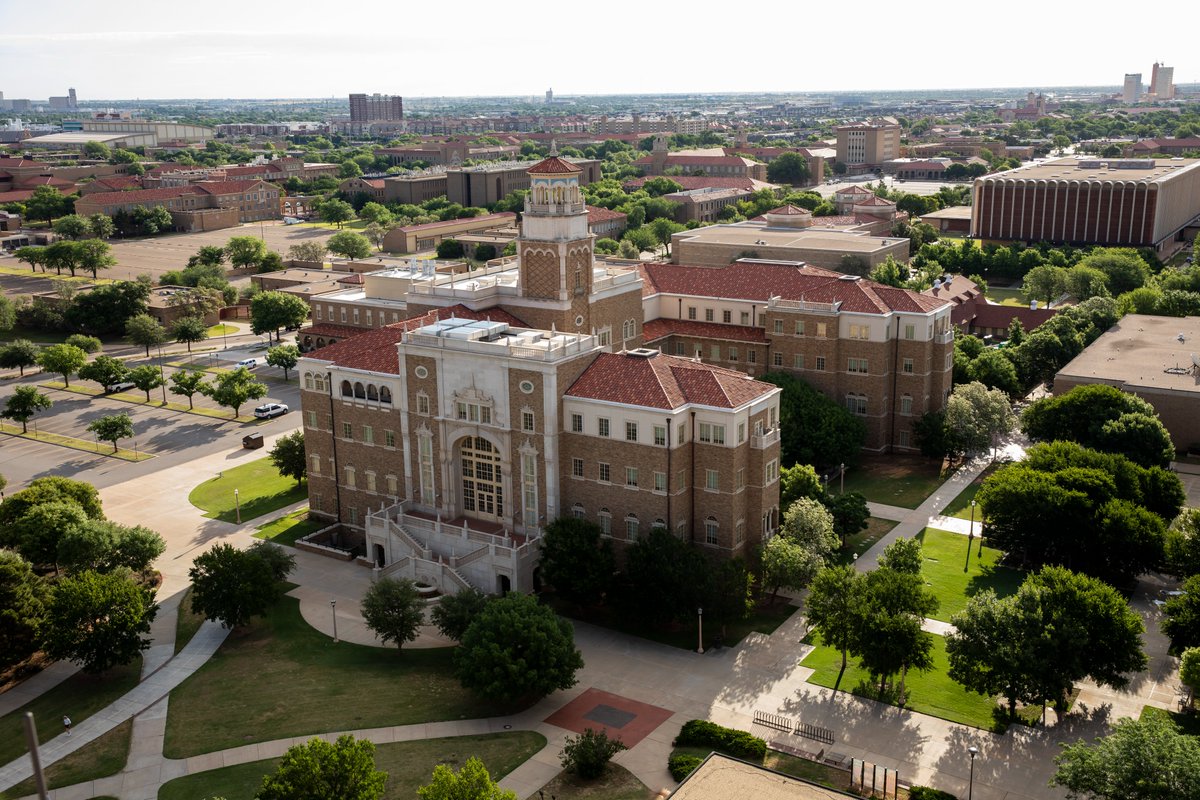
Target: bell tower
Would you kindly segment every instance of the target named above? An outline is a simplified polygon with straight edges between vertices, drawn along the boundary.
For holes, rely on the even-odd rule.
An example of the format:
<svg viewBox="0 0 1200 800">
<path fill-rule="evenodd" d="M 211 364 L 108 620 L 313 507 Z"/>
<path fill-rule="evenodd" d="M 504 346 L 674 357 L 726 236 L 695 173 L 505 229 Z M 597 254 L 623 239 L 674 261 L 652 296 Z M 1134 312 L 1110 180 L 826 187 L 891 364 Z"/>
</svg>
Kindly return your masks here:
<svg viewBox="0 0 1200 800">
<path fill-rule="evenodd" d="M 525 200 L 521 235 L 518 244 L 521 295 L 526 298 L 567 303 L 573 306 L 581 300 L 585 308 L 592 286 L 593 252 L 594 237 L 589 231 L 586 205 L 578 183 L 582 169 L 558 157 L 552 149 L 551 155 L 528 170 L 532 185 Z"/>
</svg>

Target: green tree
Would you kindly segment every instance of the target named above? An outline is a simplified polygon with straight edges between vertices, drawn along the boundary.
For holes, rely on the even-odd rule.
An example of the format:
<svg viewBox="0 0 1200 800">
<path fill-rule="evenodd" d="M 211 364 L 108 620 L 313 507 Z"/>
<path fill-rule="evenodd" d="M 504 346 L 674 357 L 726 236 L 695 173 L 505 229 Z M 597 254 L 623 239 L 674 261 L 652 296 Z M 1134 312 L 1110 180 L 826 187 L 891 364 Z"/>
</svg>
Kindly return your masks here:
<svg viewBox="0 0 1200 800">
<path fill-rule="evenodd" d="M 151 347 L 163 344 L 169 340 L 169 335 L 166 329 L 153 317 L 143 312 L 130 318 L 125 322 L 125 338 L 131 344 L 145 347 L 145 355 L 149 358 Z"/>
<path fill-rule="evenodd" d="M 956 629 L 946 636 L 946 646 L 950 663 L 949 676 L 967 689 L 989 697 L 999 695 L 1007 700 L 1009 717 L 1015 715 L 1018 702 L 1031 696 L 1029 673 L 1032 667 L 1030 655 L 1023 642 L 1027 620 L 1022 608 L 1008 599 L 999 600 L 992 589 L 986 589 L 969 599 L 966 609 L 951 618 Z"/>
<path fill-rule="evenodd" d="M 111 152 L 108 146 L 101 142 L 97 141 L 89 141 L 84 143 L 82 150 L 83 155 L 89 158 L 107 160 L 111 157 Z"/>
<path fill-rule="evenodd" d="M 19 554 L 10 550 L 0 549 L 0 668 L 6 669 L 26 659 L 37 650 L 40 630 L 46 614 L 47 584 L 34 573 L 31 564 Z"/>
<path fill-rule="evenodd" d="M 908 670 L 928 671 L 932 666 L 932 635 L 922 630 L 923 620 L 937 610 L 938 601 L 919 573 L 904 572 L 882 566 L 866 574 L 862 608 L 866 611 L 862 621 L 863 631 L 857 639 L 857 652 L 861 665 L 879 680 L 879 695 L 883 696 L 890 678 L 898 673 L 902 676 L 896 693 L 901 704 L 905 700 L 904 685 Z"/>
<path fill-rule="evenodd" d="M 1061 268 L 1048 265 L 1043 265 L 1032 268 L 1025 276 L 1021 291 L 1028 300 L 1042 300 L 1048 305 L 1056 299 L 1066 291 L 1066 281 L 1067 271 Z"/>
<path fill-rule="evenodd" d="M 1064 276 L 1065 291 L 1078 301 L 1083 301 L 1097 296 L 1104 297 L 1110 295 L 1107 287 L 1108 279 L 1107 273 L 1093 267 L 1078 265 L 1067 270 Z"/>
<path fill-rule="evenodd" d="M 372 254 L 371 242 L 366 236 L 352 231 L 340 231 L 329 238 L 326 244 L 329 252 L 353 260 L 366 258 Z"/>
<path fill-rule="evenodd" d="M 464 254 L 464 249 L 462 243 L 455 239 L 444 239 L 436 246 L 436 254 L 438 259 L 450 260 L 462 258 Z"/>
<path fill-rule="evenodd" d="M 433 608 L 431 615 L 432 621 L 441 634 L 458 642 L 490 600 L 489 596 L 471 586 L 451 595 L 444 595 Z"/>
<path fill-rule="evenodd" d="M 302 298 L 276 291 L 265 291 L 255 295 L 250 304 L 250 310 L 252 331 L 256 334 L 273 333 L 278 340 L 278 330 L 285 327 L 299 327 L 308 318 L 309 306 Z"/>
<path fill-rule="evenodd" d="M 362 616 L 367 625 L 383 643 L 394 642 L 400 650 L 404 643 L 415 640 L 424 621 L 424 605 L 412 581 L 404 579 L 380 578 L 369 587 L 361 603 Z"/>
<path fill-rule="evenodd" d="M 52 225 L 56 218 L 72 213 L 74 204 L 73 198 L 64 196 L 58 189 L 47 185 L 40 185 L 35 187 L 32 196 L 25 201 L 27 216 L 33 220 L 45 220 Z"/>
<path fill-rule="evenodd" d="M 206 245 L 199 248 L 196 254 L 188 258 L 187 267 L 193 267 L 200 265 L 215 267 L 222 267 L 227 257 L 227 251 L 225 247 L 214 245 Z M 244 238 L 249 238 L 254 241 L 253 237 L 241 237 Z"/>
<path fill-rule="evenodd" d="M 455 655 L 455 670 L 463 686 L 486 699 L 511 703 L 523 698 L 540 697 L 557 690 L 568 689 L 576 684 L 575 674 L 583 665 L 582 655 L 574 647 L 572 626 L 528 594 L 511 593 L 488 603 L 464 634 Z"/>
<path fill-rule="evenodd" d="M 279 345 L 268 349 L 266 356 L 266 361 L 268 365 L 274 366 L 283 370 L 285 382 L 288 378 L 288 371 L 295 368 L 300 356 L 299 349 L 294 345 Z"/>
<path fill-rule="evenodd" d="M 66 339 L 63 343 L 77 347 L 89 355 L 98 352 L 102 349 L 102 343 L 98 338 L 82 334 L 73 334 Z"/>
<path fill-rule="evenodd" d="M 64 380 L 64 384 L 69 387 L 69 378 L 79 370 L 87 361 L 87 354 L 79 348 L 71 345 L 59 344 L 47 347 L 41 350 L 38 356 L 38 364 L 46 371 L 61 374 Z"/>
<path fill-rule="evenodd" d="M 205 373 L 201 370 L 196 370 L 180 370 L 173 373 L 170 378 L 170 385 L 168 390 L 173 394 L 186 396 L 189 402 L 189 409 L 194 408 L 194 394 L 202 393 L 205 385 Z"/>
<path fill-rule="evenodd" d="M 1166 569 L 1172 574 L 1184 579 L 1200 573 L 1200 509 L 1185 509 L 1181 515 L 1175 519 L 1167 533 L 1165 543 Z"/>
<path fill-rule="evenodd" d="M 57 498 L 38 503 L 27 508 L 13 519 L 6 530 L 0 531 L 0 545 L 15 549 L 24 557 L 39 566 L 52 566 L 57 570 L 57 557 L 59 544 L 62 537 L 74 529 L 88 523 L 89 517 L 78 504 L 67 499 Z"/>
<path fill-rule="evenodd" d="M 247 624 L 251 617 L 265 614 L 282 596 L 281 588 L 266 560 L 251 552 L 239 550 L 231 545 L 219 543 L 197 557 L 188 573 L 193 585 L 192 609 L 210 620 L 221 622 L 223 627 L 232 628 Z"/>
<path fill-rule="evenodd" d="M 128 380 L 135 384 L 136 388 L 145 392 L 147 402 L 150 402 L 150 392 L 154 389 L 164 385 L 163 376 L 160 368 L 150 364 L 134 367 L 129 373 Z"/>
<path fill-rule="evenodd" d="M 165 542 L 159 534 L 142 526 L 129 527 L 111 521 L 88 519 L 65 530 L 59 538 L 57 545 L 57 562 L 59 567 L 69 572 L 93 571 L 105 573 L 125 569 L 142 574 L 165 550 Z"/>
<path fill-rule="evenodd" d="M 393 221 L 393 213 L 385 206 L 376 202 L 368 202 L 358 211 L 358 217 L 368 223 L 386 226 Z"/>
<path fill-rule="evenodd" d="M 149 630 L 158 610 L 151 589 L 141 586 L 125 570 L 103 574 L 91 571 L 60 579 L 54 589 L 46 617 L 43 648 L 51 658 L 75 661 L 87 673 L 101 673 L 115 666 L 128 663 L 150 646 Z"/>
<path fill-rule="evenodd" d="M 1013 398 L 1021 393 L 1019 377 L 1012 361 L 999 350 L 987 349 L 967 365 L 967 376 L 970 381 L 977 381 L 989 389 L 998 389 Z"/>
<path fill-rule="evenodd" d="M 1017 424 L 1007 395 L 999 389 L 989 389 L 981 383 L 973 382 L 955 387 L 946 403 L 946 424 L 952 434 L 969 451 L 977 452 L 992 447 L 997 437 L 1010 433 Z"/>
<path fill-rule="evenodd" d="M 9 331 L 16 325 L 16 308 L 12 300 L 4 296 L 0 296 L 0 332 Z"/>
<path fill-rule="evenodd" d="M 1136 250 L 1125 248 L 1099 248 L 1079 261 L 1080 266 L 1098 269 L 1107 276 L 1109 291 L 1114 295 L 1120 295 L 1145 285 L 1150 277 L 1151 271 L 1149 266 Z"/>
<path fill-rule="evenodd" d="M 71 503 L 79 507 L 88 518 L 100 519 L 104 517 L 98 491 L 90 483 L 57 476 L 47 476 L 34 479 L 26 488 L 8 497 L 0 506 L 0 536 L 5 527 L 14 525 L 33 508 L 44 503 L 63 501 Z M 4 542 L 0 541 L 0 546 L 7 546 Z"/>
<path fill-rule="evenodd" d="M 93 238 L 78 242 L 76 250 L 78 267 L 91 273 L 94 280 L 98 277 L 98 270 L 107 269 L 117 264 L 116 258 L 112 255 L 110 245 L 102 240 Z"/>
<path fill-rule="evenodd" d="M 375 745 L 367 739 L 356 740 L 352 735 L 342 734 L 333 744 L 316 737 L 301 745 L 296 745 L 288 749 L 276 770 L 263 778 L 262 784 L 255 796 L 255 800 L 377 800 L 383 796 L 388 774 L 377 769 L 374 757 Z"/>
<path fill-rule="evenodd" d="M 4 409 L 0 413 L 0 417 L 16 421 L 21 423 L 23 433 L 27 433 L 27 422 L 39 411 L 49 409 L 53 404 L 48 396 L 38 391 L 35 386 L 17 386 L 12 394 L 6 398 Z"/>
<path fill-rule="evenodd" d="M 824 467 L 845 463 L 851 465 L 856 464 L 866 437 L 866 427 L 862 420 L 806 383 L 788 373 L 770 371 L 759 378 L 784 389 L 780 399 L 781 463 L 804 463 Z"/>
<path fill-rule="evenodd" d="M 1124 718 L 1117 720 L 1109 735 L 1096 739 L 1091 745 L 1082 741 L 1063 745 L 1063 751 L 1055 759 L 1057 768 L 1050 785 L 1066 788 L 1069 799 L 1090 798 L 1094 800 L 1164 800 L 1200 796 L 1200 740 L 1180 732 L 1167 714 L 1144 714 L 1140 719 Z"/>
<path fill-rule="evenodd" d="M 813 579 L 820 566 L 803 547 L 784 536 L 773 536 L 764 547 L 761 554 L 761 564 L 763 575 L 763 585 L 771 589 L 773 602 L 780 588 L 797 592 L 802 591 Z"/>
<path fill-rule="evenodd" d="M 318 215 L 323 222 L 336 224 L 340 231 L 344 223 L 354 218 L 354 209 L 349 203 L 336 199 L 329 199 L 320 203 L 318 210 Z"/>
<path fill-rule="evenodd" d="M 682 186 L 677 182 L 666 177 L 659 176 L 649 179 L 640 187 L 652 197 L 656 197 L 677 192 L 682 190 Z"/>
<path fill-rule="evenodd" d="M 101 355 L 80 368 L 78 374 L 80 379 L 95 382 L 103 389 L 127 379 L 129 370 L 121 360 L 105 355 Z"/>
<path fill-rule="evenodd" d="M 115 233 L 115 227 L 110 217 L 101 213 L 97 213 L 87 217 L 92 237 L 103 240 L 111 238 Z"/>
<path fill-rule="evenodd" d="M 0 367 L 5 369 L 18 368 L 21 376 L 23 376 L 25 367 L 33 366 L 38 363 L 38 347 L 32 341 L 25 339 L 18 339 L 4 347 L 0 348 Z"/>
<path fill-rule="evenodd" d="M 1170 640 L 1172 653 L 1178 654 L 1187 649 L 1200 646 L 1200 576 L 1193 576 L 1184 581 L 1180 588 L 1185 594 L 1170 597 L 1164 607 L 1165 618 L 1161 625 L 1161 630 Z"/>
<path fill-rule="evenodd" d="M 66 239 L 77 240 L 85 238 L 91 234 L 91 226 L 86 218 L 75 214 L 71 214 L 58 219 L 52 227 L 55 234 Z"/>
<path fill-rule="evenodd" d="M 500 788 L 492 779 L 482 761 L 475 757 L 470 757 L 457 773 L 449 766 L 442 764 L 436 766 L 432 775 L 431 782 L 418 788 L 417 795 L 420 800 L 517 800 L 516 794 L 512 791 Z"/>
<path fill-rule="evenodd" d="M 117 443 L 120 439 L 133 437 L 133 422 L 126 412 L 99 417 L 88 424 L 87 430 L 95 435 L 97 439 L 112 443 L 114 454 L 118 451 Z"/>
<path fill-rule="evenodd" d="M 349 159 L 341 163 L 339 170 L 339 177 L 345 179 L 358 177 L 363 174 L 362 169 L 355 161 Z"/>
<path fill-rule="evenodd" d="M 197 316 L 185 316 L 177 319 L 170 329 L 170 335 L 177 343 L 186 343 L 189 354 L 193 344 L 204 341 L 208 338 L 208 327 L 204 320 Z"/>
<path fill-rule="evenodd" d="M 289 246 L 287 253 L 288 260 L 312 262 L 323 262 L 328 250 L 324 242 L 320 241 L 308 241 Z"/>
<path fill-rule="evenodd" d="M 40 246 L 26 246 L 17 249 L 14 254 L 17 260 L 30 265 L 32 271 L 36 272 L 37 266 L 42 266 L 45 272 L 46 258 L 46 247 Z"/>
<path fill-rule="evenodd" d="M 1200 647 L 1192 647 L 1183 651 L 1180 656 L 1180 681 L 1188 690 L 1187 706 L 1189 710 L 1193 708 L 1197 690 L 1200 689 Z"/>
<path fill-rule="evenodd" d="M 127 321 L 133 317 L 147 312 L 150 287 L 139 281 L 120 281 L 115 283 L 102 285 L 76 297 L 66 312 L 67 323 L 76 328 L 94 334 L 124 333 Z"/>
<path fill-rule="evenodd" d="M 279 470 L 280 474 L 293 478 L 300 484 L 306 476 L 307 460 L 304 443 L 304 433 L 301 429 L 279 437 L 269 453 L 272 464 Z"/>
<path fill-rule="evenodd" d="M 264 240 L 251 236 L 239 236 L 230 238 L 225 247 L 225 252 L 231 266 L 235 268 L 257 267 L 267 255 L 267 249 Z"/>
<path fill-rule="evenodd" d="M 540 572 L 543 580 L 555 589 L 556 594 L 569 602 L 581 607 L 588 607 L 599 603 L 612 586 L 616 565 L 611 543 L 603 537 L 599 526 L 592 522 L 571 517 L 560 517 L 547 525 L 540 542 L 541 548 Z"/>
<path fill-rule="evenodd" d="M 255 379 L 252 373 L 243 366 L 234 370 L 216 375 L 211 383 L 203 384 L 200 391 L 221 406 L 231 408 L 233 419 L 237 418 L 241 406 L 250 400 L 260 399 L 266 395 L 267 387 Z"/>
<path fill-rule="evenodd" d="M 802 154 L 795 152 L 785 152 L 769 162 L 767 166 L 767 176 L 769 181 L 773 183 L 784 183 L 792 185 L 804 185 L 810 182 L 811 173 L 807 160 Z"/>
<path fill-rule="evenodd" d="M 824 567 L 813 579 L 806 602 L 806 616 L 810 629 L 816 633 L 821 643 L 839 650 L 842 656 L 841 670 L 839 680 L 847 665 L 848 653 L 857 650 L 858 642 L 866 612 L 866 576 L 856 571 L 852 565 Z"/>
<path fill-rule="evenodd" d="M 1089 448 L 1119 453 L 1144 466 L 1167 466 L 1174 457 L 1175 448 L 1156 411 L 1146 400 L 1106 384 L 1090 384 L 1076 387 L 1064 394 L 1042 398 L 1029 406 L 1022 416 L 1021 425 L 1027 436 L 1038 441 L 1073 441 Z"/>
<path fill-rule="evenodd" d="M 560 755 L 560 762 L 564 770 L 574 774 L 583 780 L 593 780 L 603 775 L 608 763 L 615 754 L 628 748 L 621 742 L 620 737 L 610 738 L 604 729 L 598 730 L 586 728 L 578 737 L 567 737 Z"/>
</svg>

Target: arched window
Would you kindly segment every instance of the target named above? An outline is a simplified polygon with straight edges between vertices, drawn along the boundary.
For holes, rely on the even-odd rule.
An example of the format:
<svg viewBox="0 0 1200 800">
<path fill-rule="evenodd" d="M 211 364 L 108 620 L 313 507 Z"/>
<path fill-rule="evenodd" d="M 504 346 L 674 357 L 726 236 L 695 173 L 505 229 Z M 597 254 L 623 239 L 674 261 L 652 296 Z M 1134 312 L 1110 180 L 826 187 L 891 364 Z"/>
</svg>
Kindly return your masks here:
<svg viewBox="0 0 1200 800">
<path fill-rule="evenodd" d="M 373 385 L 367 385 L 367 399 L 373 401 L 378 401 L 378 393 L 376 387 Z"/>
<path fill-rule="evenodd" d="M 326 389 L 325 376 L 319 373 L 315 373 L 313 376 L 314 385 L 314 389 L 318 391 L 325 391 Z"/>
<path fill-rule="evenodd" d="M 665 521 L 661 518 L 656 518 L 652 526 L 653 529 L 657 529 L 666 530 L 667 527 Z"/>
<path fill-rule="evenodd" d="M 307 390 L 311 390 L 314 388 L 313 383 L 313 378 L 312 374 L 305 372 L 304 375 L 304 388 Z"/>
<path fill-rule="evenodd" d="M 637 541 L 639 537 L 640 525 L 637 515 L 631 514 L 625 518 L 626 538 L 629 541 Z"/>
<path fill-rule="evenodd" d="M 343 380 L 341 384 L 341 393 L 343 397 L 353 397 L 353 392 L 351 384 L 348 380 Z"/>
<path fill-rule="evenodd" d="M 364 385 L 360 382 L 356 382 L 354 385 L 354 397 L 358 399 L 365 399 L 366 395 Z"/>
<path fill-rule="evenodd" d="M 704 525 L 705 529 L 705 544 L 714 545 L 718 544 L 719 538 L 719 524 L 715 517 L 709 516 L 705 521 Z"/>
<path fill-rule="evenodd" d="M 379 390 L 379 401 L 383 403 L 392 404 L 392 396 L 389 388 L 383 385 Z"/>
<path fill-rule="evenodd" d="M 611 536 L 611 529 L 612 523 L 611 514 L 607 506 L 600 509 L 598 516 L 599 523 L 603 535 L 607 536 Z"/>
<path fill-rule="evenodd" d="M 572 510 L 572 514 L 573 518 L 578 519 L 583 519 L 586 515 L 585 508 L 578 502 L 573 505 Z"/>
</svg>

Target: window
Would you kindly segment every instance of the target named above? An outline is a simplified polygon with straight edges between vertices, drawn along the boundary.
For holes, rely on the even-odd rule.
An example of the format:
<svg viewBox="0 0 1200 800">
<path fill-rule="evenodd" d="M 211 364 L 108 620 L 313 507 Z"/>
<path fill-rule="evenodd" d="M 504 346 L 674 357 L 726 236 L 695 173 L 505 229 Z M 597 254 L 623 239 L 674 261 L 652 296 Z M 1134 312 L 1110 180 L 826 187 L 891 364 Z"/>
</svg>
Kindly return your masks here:
<svg viewBox="0 0 1200 800">
<path fill-rule="evenodd" d="M 714 517 L 710 517 L 704 522 L 705 532 L 705 543 L 709 545 L 714 545 L 718 544 L 719 534 L 719 524 Z"/>
<path fill-rule="evenodd" d="M 693 306 L 689 306 L 687 310 L 687 319 L 692 320 L 697 320 L 697 309 Z"/>
<path fill-rule="evenodd" d="M 522 467 L 522 494 L 524 521 L 526 526 L 536 527 L 538 523 L 537 463 L 536 455 L 532 453 L 522 453 L 521 457 Z"/>
<path fill-rule="evenodd" d="M 796 320 L 794 324 L 794 331 L 795 335 L 799 336 L 803 336 L 805 333 L 805 320 Z"/>
<path fill-rule="evenodd" d="M 571 462 L 572 464 L 572 469 L 571 476 L 577 478 L 584 478 L 584 460 L 580 458 L 572 458 Z"/>
<path fill-rule="evenodd" d="M 572 506 L 571 512 L 574 519 L 583 519 L 586 515 L 586 511 L 578 502 Z"/>
<path fill-rule="evenodd" d="M 714 310 L 710 308 L 705 308 L 705 322 L 714 322 Z"/>
<path fill-rule="evenodd" d="M 356 507 L 349 508 L 350 524 L 353 525 L 358 525 L 358 508 Z"/>
<path fill-rule="evenodd" d="M 373 326 L 373 315 L 371 309 L 366 309 L 366 326 Z"/>
<path fill-rule="evenodd" d="M 598 520 L 603 536 L 611 536 L 611 523 L 612 525 L 611 515 L 607 508 L 602 508 L 598 515 Z"/>
<path fill-rule="evenodd" d="M 340 321 L 344 324 L 347 320 L 347 315 L 345 307 L 340 307 Z"/>
<path fill-rule="evenodd" d="M 365 444 L 372 445 L 374 441 L 373 436 L 373 427 L 365 424 L 362 429 L 363 437 L 363 441 Z"/>
<path fill-rule="evenodd" d="M 534 423 L 534 414 L 530 411 L 521 411 L 522 429 L 524 431 L 531 432 L 535 430 Z"/>
<path fill-rule="evenodd" d="M 783 354 L 778 352 L 774 352 L 772 358 L 772 362 L 774 366 L 783 366 Z"/>
<path fill-rule="evenodd" d="M 779 319 L 775 319 L 773 322 L 773 332 L 777 334 L 783 334 L 783 320 Z"/>
<path fill-rule="evenodd" d="M 653 430 L 654 444 L 657 446 L 665 446 L 667 443 L 667 430 L 665 426 L 654 425 Z"/>
<path fill-rule="evenodd" d="M 904 338 L 907 340 L 911 340 L 915 338 L 915 325 L 911 324 L 906 324 L 904 327 Z"/>
<path fill-rule="evenodd" d="M 638 487 L 638 469 L 634 467 L 626 467 L 626 476 L 625 485 L 629 487 Z"/>
<path fill-rule="evenodd" d="M 865 395 L 851 393 L 846 396 L 846 408 L 852 413 L 864 416 L 867 412 L 867 399 Z"/>
<path fill-rule="evenodd" d="M 851 324 L 849 327 L 849 338 L 854 339 L 866 340 L 870 338 L 870 330 L 868 325 L 857 325 Z"/>
<path fill-rule="evenodd" d="M 307 390 L 313 390 L 312 374 L 310 373 L 304 373 L 304 388 Z"/>
<path fill-rule="evenodd" d="M 793 360 L 793 368 L 801 371 L 804 367 L 804 358 L 803 354 L 795 354 Z"/>
<path fill-rule="evenodd" d="M 320 374 L 316 374 L 313 376 L 314 384 L 314 389 L 318 391 L 326 391 L 326 386 L 324 376 Z"/>
<path fill-rule="evenodd" d="M 715 361 L 719 361 L 721 357 L 721 347 L 715 344 L 710 346 L 710 360 Z"/>
<path fill-rule="evenodd" d="M 822 322 L 818 322 L 816 325 L 816 336 L 820 338 L 825 338 L 827 335 L 827 323 Z"/>
<path fill-rule="evenodd" d="M 901 396 L 900 401 L 900 413 L 907 415 L 912 413 L 912 397 L 906 394 Z"/>
<path fill-rule="evenodd" d="M 394 431 L 390 430 L 385 430 L 385 446 L 389 448 L 395 448 L 395 435 Z"/>
<path fill-rule="evenodd" d="M 632 516 L 626 518 L 625 522 L 626 532 L 626 539 L 630 541 L 637 541 L 639 534 L 639 522 L 637 518 L 631 515 Z"/>
<path fill-rule="evenodd" d="M 913 374 L 914 370 L 914 364 L 912 358 L 904 358 L 902 361 L 902 372 L 906 374 Z"/>
<path fill-rule="evenodd" d="M 598 435 L 602 437 L 610 437 L 610 420 L 607 418 L 598 418 Z"/>
<path fill-rule="evenodd" d="M 747 353 L 747 361 L 752 364 L 757 363 L 757 350 L 749 349 Z"/>
<path fill-rule="evenodd" d="M 366 486 L 366 490 L 370 492 L 376 492 L 376 474 L 372 471 L 365 471 Z"/>
<path fill-rule="evenodd" d="M 735 547 L 742 544 L 745 538 L 745 524 L 744 519 L 739 519 L 735 525 L 734 539 L 733 543 Z"/>
<path fill-rule="evenodd" d="M 456 404 L 457 419 L 467 421 L 474 423 L 491 424 L 492 415 L 492 411 L 491 407 L 474 403 L 460 402 Z"/>
<path fill-rule="evenodd" d="M 738 349 L 736 347 L 730 346 L 728 352 L 728 360 L 732 362 L 737 362 L 739 359 Z"/>
<path fill-rule="evenodd" d="M 311 465 L 309 470 L 310 474 L 319 475 L 321 471 L 321 459 L 319 455 L 313 455 L 310 457 Z"/>
<path fill-rule="evenodd" d="M 740 314 L 740 324 L 745 326 L 750 324 L 750 316 L 749 312 L 743 311 Z"/>
<path fill-rule="evenodd" d="M 705 471 L 705 489 L 710 490 L 719 490 L 719 473 L 717 470 L 707 469 Z"/>
<path fill-rule="evenodd" d="M 732 322 L 732 310 L 722 310 L 722 319 L 723 323 L 728 324 Z"/>
<path fill-rule="evenodd" d="M 359 308 L 353 308 L 353 322 L 356 326 L 360 321 L 360 312 Z"/>
<path fill-rule="evenodd" d="M 910 432 L 907 430 L 903 430 L 899 432 L 899 446 L 904 447 L 910 447 Z"/>
<path fill-rule="evenodd" d="M 345 467 L 345 474 L 346 476 L 345 483 L 347 487 L 353 489 L 356 485 L 356 476 L 354 467 Z"/>
<path fill-rule="evenodd" d="M 772 460 L 764 465 L 764 485 L 768 485 L 774 482 L 778 477 L 778 460 Z"/>
<path fill-rule="evenodd" d="M 686 356 L 686 344 L 681 341 L 676 341 L 674 344 L 674 354 L 678 356 Z"/>
<path fill-rule="evenodd" d="M 627 422 L 625 424 L 625 440 L 628 441 L 634 442 L 638 441 L 638 424 L 635 422 Z"/>
<path fill-rule="evenodd" d="M 581 414 L 573 413 L 571 415 L 571 431 L 577 433 L 583 433 L 583 417 Z"/>
<path fill-rule="evenodd" d="M 426 416 L 430 414 L 430 401 L 428 396 L 422 393 L 417 395 L 417 413 L 420 415 Z"/>
<path fill-rule="evenodd" d="M 419 434 L 418 439 L 419 480 L 420 500 L 424 505 L 433 505 L 435 501 L 434 478 L 434 470 L 432 452 L 432 435 L 427 431 Z"/>
<path fill-rule="evenodd" d="M 677 472 L 677 489 L 682 489 L 687 488 L 687 480 L 688 470 L 682 469 Z"/>
<path fill-rule="evenodd" d="M 864 374 L 868 374 L 868 363 L 867 359 L 857 358 L 848 358 L 848 372 L 853 373 Z"/>
<path fill-rule="evenodd" d="M 346 422 L 342 422 L 342 438 L 347 439 L 353 439 L 353 427 L 352 423 Z"/>
<path fill-rule="evenodd" d="M 945 369 L 948 370 L 952 369 L 953 365 L 953 351 L 948 351 L 946 355 L 945 364 Z"/>
<path fill-rule="evenodd" d="M 700 423 L 699 428 L 699 441 L 703 443 L 721 444 L 725 444 L 725 427 L 722 425 L 718 425 L 707 423 Z"/>
<path fill-rule="evenodd" d="M 627 340 L 633 338 L 636 332 L 636 328 L 634 320 L 628 320 L 623 323 L 623 338 Z"/>
<path fill-rule="evenodd" d="M 745 472 L 744 468 L 738 468 L 735 474 L 735 492 L 743 489 L 745 485 Z"/>
<path fill-rule="evenodd" d="M 610 482 L 611 472 L 610 464 L 601 462 L 598 465 L 598 479 L 602 482 Z"/>
<path fill-rule="evenodd" d="M 825 371 L 825 356 L 817 356 L 815 359 L 815 369 L 818 371 Z"/>
<path fill-rule="evenodd" d="M 306 417 L 307 427 L 312 428 L 317 428 L 317 422 L 316 413 L 313 411 L 307 411 L 305 417 Z"/>
<path fill-rule="evenodd" d="M 397 476 L 393 474 L 389 474 L 386 478 L 387 486 L 387 494 L 394 496 L 398 494 L 398 480 Z"/>
<path fill-rule="evenodd" d="M 653 478 L 654 484 L 653 489 L 655 492 L 666 493 L 666 482 L 667 476 L 665 472 L 653 472 Z"/>
</svg>

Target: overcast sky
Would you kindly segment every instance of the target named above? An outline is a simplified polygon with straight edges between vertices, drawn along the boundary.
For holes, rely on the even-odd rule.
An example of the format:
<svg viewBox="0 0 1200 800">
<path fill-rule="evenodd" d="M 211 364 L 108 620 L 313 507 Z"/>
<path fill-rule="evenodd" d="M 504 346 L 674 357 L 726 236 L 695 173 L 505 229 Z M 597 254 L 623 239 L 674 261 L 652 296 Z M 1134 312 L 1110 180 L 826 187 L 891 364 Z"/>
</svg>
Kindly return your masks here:
<svg viewBox="0 0 1200 800">
<path fill-rule="evenodd" d="M 0 0 L 0 89 L 6 98 L 44 99 L 76 87 L 80 99 L 344 96 L 356 90 L 414 96 L 539 95 L 551 86 L 558 95 L 706 91 L 810 91 L 1120 84 L 1125 72 L 1142 72 L 1147 85 L 1154 60 L 1174 66 L 1176 83 L 1200 80 L 1200 48 L 1195 47 L 1192 3 L 1168 0 L 1144 20 L 1112 0 L 1089 4 L 1025 0 L 985 3 L 933 0 L 907 5 L 875 0 L 853 3 L 610 0 L 606 2 L 350 0 L 346 2 L 223 0 L 179 2 L 64 0 Z M 850 13 L 865 5 L 879 10 Z"/>
</svg>

